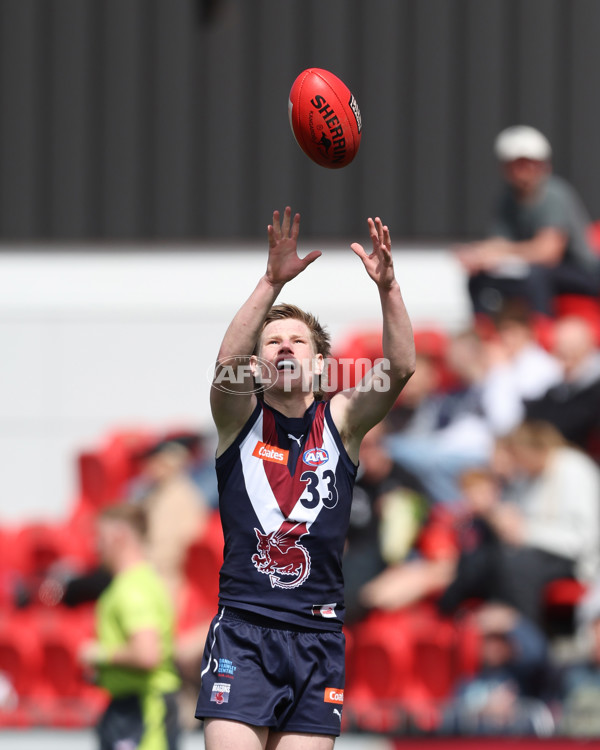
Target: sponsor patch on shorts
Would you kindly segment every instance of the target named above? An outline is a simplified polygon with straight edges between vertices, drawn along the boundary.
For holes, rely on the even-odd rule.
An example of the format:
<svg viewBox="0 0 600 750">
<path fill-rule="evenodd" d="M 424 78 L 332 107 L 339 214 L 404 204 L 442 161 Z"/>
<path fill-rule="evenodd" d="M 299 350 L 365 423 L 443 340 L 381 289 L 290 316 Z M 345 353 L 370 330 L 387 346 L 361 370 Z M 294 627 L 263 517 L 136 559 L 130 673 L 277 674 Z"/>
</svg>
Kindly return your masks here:
<svg viewBox="0 0 600 750">
<path fill-rule="evenodd" d="M 237 668 L 232 661 L 226 658 L 219 658 L 217 672 L 219 677 L 227 677 L 233 679 Z"/>
<path fill-rule="evenodd" d="M 227 683 L 214 683 L 211 694 L 210 702 L 215 702 L 218 704 L 228 703 L 231 685 Z"/>
<path fill-rule="evenodd" d="M 331 703 L 339 704 L 343 704 L 344 700 L 344 690 L 335 688 L 327 687 L 324 693 L 324 702 Z"/>
</svg>

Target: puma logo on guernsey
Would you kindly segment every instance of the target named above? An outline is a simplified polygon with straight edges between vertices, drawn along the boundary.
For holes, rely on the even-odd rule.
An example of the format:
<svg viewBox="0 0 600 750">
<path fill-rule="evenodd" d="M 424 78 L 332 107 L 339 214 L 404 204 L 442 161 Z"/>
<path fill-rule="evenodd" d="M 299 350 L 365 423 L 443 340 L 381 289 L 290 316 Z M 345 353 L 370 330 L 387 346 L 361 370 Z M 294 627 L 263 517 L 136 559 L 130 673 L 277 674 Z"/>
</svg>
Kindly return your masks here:
<svg viewBox="0 0 600 750">
<path fill-rule="evenodd" d="M 303 434 L 298 437 L 295 436 L 289 433 L 287 434 L 288 438 L 295 441 L 298 445 L 300 449 L 302 446 L 301 442 L 302 440 Z"/>
<path fill-rule="evenodd" d="M 259 572 L 269 576 L 271 586 L 285 589 L 298 587 L 304 583 L 309 576 L 311 567 L 310 556 L 307 549 L 297 542 L 300 538 L 308 533 L 306 522 L 298 523 L 285 521 L 279 529 L 268 534 L 264 534 L 256 528 L 254 529 L 258 540 L 257 546 L 258 554 L 252 555 L 252 561 Z"/>
<path fill-rule="evenodd" d="M 260 441 L 258 441 L 253 451 L 252 455 L 263 460 L 281 464 L 287 465 L 288 461 L 289 451 Z"/>
</svg>

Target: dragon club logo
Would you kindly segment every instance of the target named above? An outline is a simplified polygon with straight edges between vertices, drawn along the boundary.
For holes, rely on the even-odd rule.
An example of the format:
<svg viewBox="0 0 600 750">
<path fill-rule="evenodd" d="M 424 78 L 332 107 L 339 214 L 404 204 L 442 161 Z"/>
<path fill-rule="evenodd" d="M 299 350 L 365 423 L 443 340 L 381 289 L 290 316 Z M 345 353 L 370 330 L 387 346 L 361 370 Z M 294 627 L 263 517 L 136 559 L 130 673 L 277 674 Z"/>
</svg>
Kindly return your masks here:
<svg viewBox="0 0 600 750">
<path fill-rule="evenodd" d="M 305 522 L 300 523 L 285 521 L 280 528 L 268 534 L 264 534 L 258 529 L 254 529 L 258 540 L 257 547 L 258 553 L 252 556 L 252 561 L 258 571 L 268 576 L 272 587 L 287 589 L 294 588 L 302 585 L 310 575 L 311 563 L 310 556 L 307 549 L 298 542 L 300 538 L 309 533 Z"/>
</svg>

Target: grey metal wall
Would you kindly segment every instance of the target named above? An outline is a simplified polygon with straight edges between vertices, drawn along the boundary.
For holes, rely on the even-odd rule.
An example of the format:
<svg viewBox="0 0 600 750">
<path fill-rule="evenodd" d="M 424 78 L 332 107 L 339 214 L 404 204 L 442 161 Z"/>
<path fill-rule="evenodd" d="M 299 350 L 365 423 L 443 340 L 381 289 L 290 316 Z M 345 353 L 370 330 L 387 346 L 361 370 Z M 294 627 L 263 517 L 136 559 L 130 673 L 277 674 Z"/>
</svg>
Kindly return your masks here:
<svg viewBox="0 0 600 750">
<path fill-rule="evenodd" d="M 554 144 L 556 170 L 576 183 L 592 215 L 600 218 L 600 0 L 146 0 L 0 0 L 0 239 L 262 237 L 272 209 L 289 203 L 303 214 L 305 235 L 353 237 L 362 232 L 366 215 L 381 214 L 399 237 L 423 239 L 472 236 L 482 231 L 499 180 L 490 147 L 497 131 L 507 125 L 523 121 L 543 129 Z M 309 65 L 330 68 L 347 82 L 361 106 L 364 126 L 361 149 L 355 162 L 343 170 L 327 170 L 312 164 L 294 142 L 287 120 L 287 96 L 294 77 Z"/>
</svg>

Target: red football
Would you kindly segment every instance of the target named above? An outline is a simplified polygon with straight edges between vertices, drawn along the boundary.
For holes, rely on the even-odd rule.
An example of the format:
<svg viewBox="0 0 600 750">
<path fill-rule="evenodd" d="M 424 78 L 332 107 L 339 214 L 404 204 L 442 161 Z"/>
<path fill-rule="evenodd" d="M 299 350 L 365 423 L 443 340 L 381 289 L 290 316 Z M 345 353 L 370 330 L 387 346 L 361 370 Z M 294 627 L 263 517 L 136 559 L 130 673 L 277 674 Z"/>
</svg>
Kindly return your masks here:
<svg viewBox="0 0 600 750">
<path fill-rule="evenodd" d="M 291 128 L 299 145 L 306 154 L 319 165 L 330 168 L 340 168 L 349 164 L 357 154 L 361 138 L 361 116 L 356 100 L 346 85 L 336 76 L 327 70 L 316 68 L 310 68 L 303 71 L 295 80 L 290 91 L 288 109 Z"/>
</svg>

